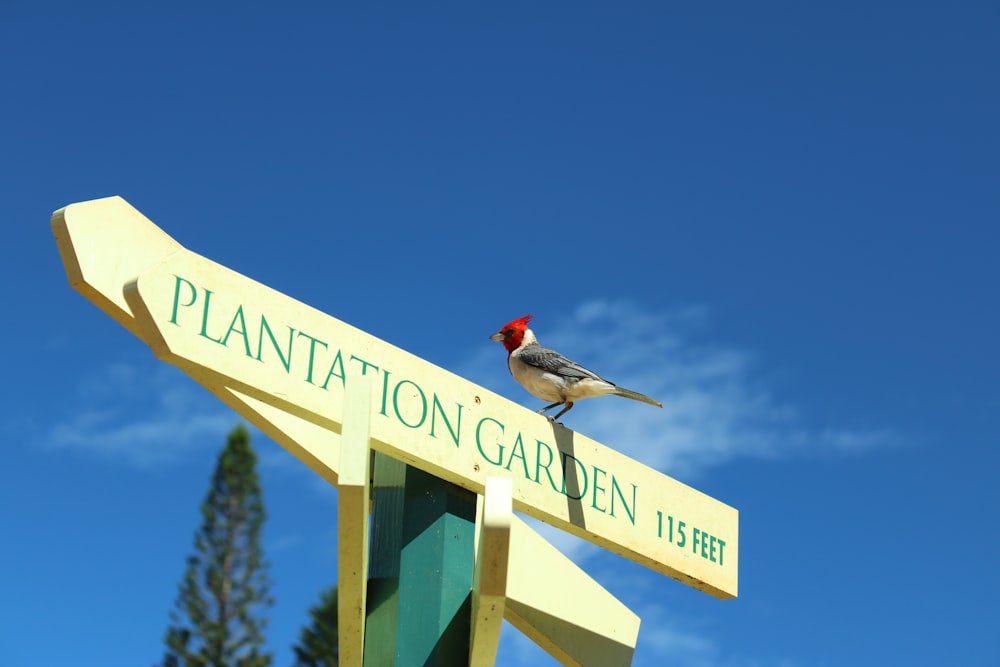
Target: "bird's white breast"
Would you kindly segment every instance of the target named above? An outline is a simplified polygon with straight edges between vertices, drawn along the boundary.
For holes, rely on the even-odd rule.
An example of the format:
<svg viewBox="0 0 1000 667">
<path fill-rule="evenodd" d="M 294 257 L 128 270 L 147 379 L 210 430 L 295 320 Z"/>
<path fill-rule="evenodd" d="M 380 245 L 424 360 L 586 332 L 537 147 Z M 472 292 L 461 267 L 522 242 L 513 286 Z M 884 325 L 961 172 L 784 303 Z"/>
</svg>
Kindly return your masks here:
<svg viewBox="0 0 1000 667">
<path fill-rule="evenodd" d="M 508 357 L 508 366 L 513 377 L 528 391 L 535 396 L 545 401 L 553 402 L 566 400 L 566 382 L 564 378 L 527 364 L 518 358 L 517 350 Z"/>
</svg>

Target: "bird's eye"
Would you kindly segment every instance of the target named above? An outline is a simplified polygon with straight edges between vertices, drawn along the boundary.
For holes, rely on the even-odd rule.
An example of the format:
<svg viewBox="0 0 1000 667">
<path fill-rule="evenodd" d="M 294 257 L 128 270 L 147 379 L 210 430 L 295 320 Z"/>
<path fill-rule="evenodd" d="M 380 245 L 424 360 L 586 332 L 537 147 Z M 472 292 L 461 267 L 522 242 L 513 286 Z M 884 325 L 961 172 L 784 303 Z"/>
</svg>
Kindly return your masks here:
<svg viewBox="0 0 1000 667">
<path fill-rule="evenodd" d="M 503 331 L 504 338 L 505 337 L 509 337 L 513 335 L 514 331 L 512 328 L 508 328 Z"/>
</svg>

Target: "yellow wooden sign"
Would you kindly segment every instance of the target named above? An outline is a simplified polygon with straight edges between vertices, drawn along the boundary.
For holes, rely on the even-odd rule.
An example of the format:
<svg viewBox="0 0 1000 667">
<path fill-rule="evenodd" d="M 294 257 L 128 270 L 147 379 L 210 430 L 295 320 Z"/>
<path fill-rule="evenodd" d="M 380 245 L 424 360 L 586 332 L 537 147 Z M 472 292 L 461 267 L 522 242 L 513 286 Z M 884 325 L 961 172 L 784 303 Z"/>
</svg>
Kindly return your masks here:
<svg viewBox="0 0 1000 667">
<path fill-rule="evenodd" d="M 369 513 L 371 472 L 369 441 L 372 387 L 370 378 L 351 376 L 349 390 L 345 392 L 344 420 L 340 451 L 338 490 L 338 644 L 340 663 L 346 667 L 363 664 L 367 596 L 369 535 Z"/>
<path fill-rule="evenodd" d="M 559 426 L 527 409 L 296 300 L 179 246 L 119 197 L 71 205 L 53 215 L 53 224 L 70 280 L 88 298 L 99 294 L 105 311 L 129 313 L 116 318 L 144 339 L 159 357 L 178 366 L 235 402 L 258 402 L 259 412 L 280 411 L 327 431 L 341 432 L 344 388 L 348 374 L 371 376 L 375 388 L 371 433 L 373 448 L 481 495 L 487 477 L 510 477 L 515 508 L 722 599 L 737 595 L 738 514 L 735 509 L 580 434 Z M 101 262 L 125 264 L 135 272 L 121 280 L 122 270 L 90 267 L 96 247 L 109 254 Z M 120 303 L 89 281 L 88 267 L 96 281 L 124 286 L 125 303 Z M 312 469 L 323 468 L 325 456 L 307 451 Z M 143 261 L 118 260 L 118 253 L 143 255 Z M 89 239 L 87 247 L 78 246 L 73 237 Z M 120 238 L 122 233 L 130 238 L 127 253 Z M 117 237 L 103 239 L 101 229 Z"/>
<path fill-rule="evenodd" d="M 476 542 L 472 592 L 472 604 L 469 655 L 470 666 L 495 664 L 507 598 L 511 527 L 513 521 L 511 482 L 510 478 L 487 478 L 484 495 L 477 496 Z M 539 559 L 530 565 L 526 564 L 524 569 L 532 569 Z M 548 544 L 548 551 L 555 550 Z"/>
</svg>

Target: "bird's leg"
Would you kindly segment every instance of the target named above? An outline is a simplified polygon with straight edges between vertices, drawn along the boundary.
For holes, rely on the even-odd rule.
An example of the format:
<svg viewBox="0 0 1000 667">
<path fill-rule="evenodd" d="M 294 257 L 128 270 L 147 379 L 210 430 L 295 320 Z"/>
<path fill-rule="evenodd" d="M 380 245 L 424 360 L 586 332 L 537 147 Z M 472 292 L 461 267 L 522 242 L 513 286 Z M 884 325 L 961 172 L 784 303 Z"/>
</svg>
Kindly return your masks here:
<svg viewBox="0 0 1000 667">
<path fill-rule="evenodd" d="M 539 414 L 543 414 L 550 409 L 563 404 L 565 401 L 557 401 L 536 411 L 538 415 Z"/>
<path fill-rule="evenodd" d="M 549 418 L 554 422 L 561 416 L 570 410 L 575 403 L 571 401 L 567 401 L 564 408 L 558 413 L 554 416 Z"/>
</svg>

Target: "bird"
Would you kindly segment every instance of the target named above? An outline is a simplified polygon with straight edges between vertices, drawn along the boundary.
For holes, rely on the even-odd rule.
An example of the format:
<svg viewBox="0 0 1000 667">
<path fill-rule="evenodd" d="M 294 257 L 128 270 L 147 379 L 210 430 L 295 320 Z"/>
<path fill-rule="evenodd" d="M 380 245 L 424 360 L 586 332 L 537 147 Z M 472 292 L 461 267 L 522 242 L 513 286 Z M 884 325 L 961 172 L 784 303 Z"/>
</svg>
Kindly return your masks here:
<svg viewBox="0 0 1000 667">
<path fill-rule="evenodd" d="M 648 396 L 620 387 L 555 351 L 540 345 L 534 333 L 528 326 L 534 315 L 529 314 L 511 321 L 489 337 L 493 341 L 502 342 L 508 353 L 508 366 L 512 375 L 528 392 L 541 399 L 552 403 L 537 411 L 540 415 L 557 406 L 564 406 L 555 416 L 546 416 L 553 422 L 570 410 L 581 399 L 598 396 L 615 395 L 646 403 L 662 408 L 662 403 Z"/>
</svg>

